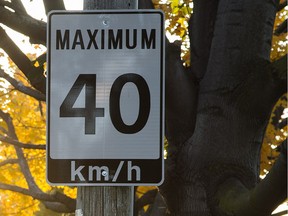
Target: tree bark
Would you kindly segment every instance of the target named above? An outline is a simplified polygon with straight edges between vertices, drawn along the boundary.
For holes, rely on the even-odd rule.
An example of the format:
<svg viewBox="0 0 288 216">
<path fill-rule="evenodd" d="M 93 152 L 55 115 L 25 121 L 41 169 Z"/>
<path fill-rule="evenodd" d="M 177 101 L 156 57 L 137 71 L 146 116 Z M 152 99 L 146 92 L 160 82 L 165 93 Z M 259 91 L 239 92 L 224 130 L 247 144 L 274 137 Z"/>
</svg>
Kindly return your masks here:
<svg viewBox="0 0 288 216">
<path fill-rule="evenodd" d="M 12 40 L 6 33 L 2 27 L 0 27 L 0 36 L 1 38 L 0 42 L 0 46 L 9 56 L 17 66 L 23 73 L 29 81 L 32 86 L 39 91 L 39 94 L 45 94 L 46 90 L 46 79 L 43 73 L 43 69 L 40 67 L 34 67 L 32 63 L 29 59 Z"/>
<path fill-rule="evenodd" d="M 216 216 L 230 215 L 232 211 L 236 216 L 245 215 L 236 211 L 236 205 L 229 213 L 225 211 L 219 211 L 219 199 L 215 198 L 220 184 L 232 178 L 240 182 L 244 189 L 238 191 L 244 194 L 256 187 L 259 180 L 259 171 L 260 153 L 263 137 L 272 108 L 283 91 L 273 75 L 273 70 L 269 59 L 274 20 L 279 1 L 263 0 L 239 0 L 199 1 L 195 0 L 193 20 L 190 22 L 192 31 L 190 37 L 191 41 L 192 73 L 199 83 L 196 105 L 197 114 L 193 134 L 187 138 L 175 143 L 173 139 L 178 135 L 166 130 L 169 143 L 173 143 L 174 149 L 168 149 L 168 158 L 173 164 L 169 166 L 170 169 L 164 185 L 161 190 L 166 199 L 171 215 Z M 257 203 L 269 205 L 257 215 L 265 215 L 275 207 L 275 203 L 260 202 L 262 193 L 257 192 Z M 180 108 L 176 106 L 166 114 L 176 118 Z M 268 181 L 267 187 L 273 187 L 272 181 Z M 183 131 L 185 120 L 178 130 Z M 191 123 L 191 119 L 187 119 L 186 123 Z M 247 202 L 245 208 L 252 204 Z M 185 100 L 195 100 L 190 97 Z M 178 73 L 177 68 L 173 73 Z M 194 108 L 188 107 L 189 111 Z"/>
<path fill-rule="evenodd" d="M 114 216 L 127 216 L 132 215 L 133 210 L 132 203 L 132 187 L 122 187 L 116 186 L 118 187 L 97 186 L 99 187 L 78 187 L 77 204 L 77 212 L 82 212 L 78 214 L 93 216 Z M 104 1 L 90 0 L 84 0 L 84 10 L 101 9 L 137 9 L 138 5 L 138 0 L 108 0 Z"/>
</svg>

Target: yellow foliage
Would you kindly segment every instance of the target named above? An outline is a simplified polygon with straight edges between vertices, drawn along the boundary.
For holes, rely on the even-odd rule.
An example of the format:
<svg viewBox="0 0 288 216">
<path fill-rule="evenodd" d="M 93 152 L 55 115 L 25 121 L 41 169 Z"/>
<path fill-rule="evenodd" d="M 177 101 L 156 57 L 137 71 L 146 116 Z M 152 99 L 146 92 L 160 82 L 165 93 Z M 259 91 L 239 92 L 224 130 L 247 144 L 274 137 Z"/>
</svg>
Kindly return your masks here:
<svg viewBox="0 0 288 216">
<path fill-rule="evenodd" d="M 26 196 L 20 196 L 16 193 L 8 191 L 5 191 L 5 195 L 1 193 L 1 196 L 0 201 L 1 199 L 0 215 L 3 216 L 7 215 L 8 216 L 14 215 L 19 216 L 30 216 L 34 214 L 37 210 L 38 209 L 39 201 L 35 200 L 34 201 L 32 197 Z"/>
<path fill-rule="evenodd" d="M 178 7 L 179 3 L 179 0 L 171 0 L 171 8 L 173 9 L 177 7 Z"/>
<path fill-rule="evenodd" d="M 287 138 L 287 125 L 283 128 L 275 128 L 272 123 L 272 120 L 275 116 L 274 112 L 277 107 L 283 107 L 287 109 L 287 96 L 285 95 L 281 97 L 275 106 L 271 116 L 268 124 L 263 142 L 261 154 L 261 159 L 260 176 L 264 177 L 269 171 L 273 165 L 276 159 L 279 154 L 277 151 L 277 147 Z M 277 60 L 283 56 L 287 54 L 288 43 L 287 39 L 288 39 L 287 33 L 283 33 L 279 35 L 273 35 L 272 42 L 270 58 L 272 62 Z M 279 25 L 285 21 L 288 17 L 288 11 L 286 6 L 285 8 L 277 13 L 274 25 L 274 32 Z M 284 2 L 283 0 L 280 2 Z"/>
<path fill-rule="evenodd" d="M 38 61 L 37 60 L 34 64 L 35 67 L 39 67 L 40 66 Z"/>
<path fill-rule="evenodd" d="M 45 144 L 46 140 L 46 104 L 17 91 L 13 90 L 11 86 L 6 89 L 0 89 L 0 95 L 1 109 L 8 112 L 11 115 L 17 136 L 19 141 L 23 143 Z M 40 202 L 28 196 L 6 190 L 0 190 L 0 199 L 1 203 L 0 208 L 0 215 L 9 215 L 30 216 L 38 212 Z M 23 151 L 35 181 L 42 191 L 49 193 L 54 189 L 46 183 L 46 178 L 45 174 L 46 170 L 45 151 L 41 150 L 36 150 L 24 149 Z M 26 181 L 17 163 L 13 163 L 0 166 L 0 182 L 25 188 L 28 188 Z M 10 159 L 17 159 L 17 155 L 13 146 L 6 143 L 0 143 L 0 163 Z M 29 85 L 24 75 L 11 64 L 11 67 L 14 71 L 14 77 L 26 85 Z M 76 188 L 63 187 L 61 190 L 70 197 L 76 198 Z M 0 123 L 0 127 L 7 129 L 5 122 L 1 118 Z M 0 131 L 0 135 L 4 134 Z"/>
<path fill-rule="evenodd" d="M 272 62 L 287 54 L 288 44 L 288 38 L 287 33 L 282 33 L 284 34 L 277 35 L 273 35 L 272 42 L 272 44 L 270 58 Z M 287 7 L 277 13 L 274 25 L 274 31 L 276 30 L 279 25 L 285 21 L 288 17 L 288 12 Z"/>
<path fill-rule="evenodd" d="M 261 154 L 261 159 L 260 176 L 263 177 L 267 174 L 273 165 L 279 154 L 279 152 L 277 152 L 277 148 L 286 138 L 287 140 L 287 125 L 283 128 L 279 128 L 275 127 L 272 123 L 272 121 L 275 116 L 275 110 L 279 107 L 287 107 L 287 96 L 285 95 L 281 97 L 275 106 L 266 129 L 265 137 L 264 137 Z M 281 122 L 284 119 L 280 119 Z"/>
</svg>

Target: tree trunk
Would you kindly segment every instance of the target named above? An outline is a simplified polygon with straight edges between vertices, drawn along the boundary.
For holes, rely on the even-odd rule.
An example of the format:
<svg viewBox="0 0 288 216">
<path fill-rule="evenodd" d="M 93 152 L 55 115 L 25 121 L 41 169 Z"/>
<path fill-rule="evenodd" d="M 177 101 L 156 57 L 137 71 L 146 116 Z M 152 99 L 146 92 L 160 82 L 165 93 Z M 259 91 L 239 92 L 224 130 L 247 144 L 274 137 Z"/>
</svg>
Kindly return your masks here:
<svg viewBox="0 0 288 216">
<path fill-rule="evenodd" d="M 283 93 L 273 75 L 269 59 L 274 20 L 278 1 L 264 0 L 221 0 L 217 1 L 205 0 L 194 0 L 194 13 L 192 18 L 190 30 L 193 83 L 196 87 L 191 89 L 197 92 L 197 101 L 184 108 L 188 110 L 197 110 L 197 116 L 195 121 L 188 113 L 181 126 L 173 131 L 166 129 L 166 134 L 169 142 L 167 170 L 165 178 L 165 183 L 161 189 L 172 215 L 210 216 L 215 215 L 223 216 L 228 215 L 243 216 L 241 208 L 249 208 L 244 212 L 253 212 L 248 215 L 269 215 L 275 206 L 264 202 L 257 202 L 269 206 L 264 211 L 258 205 L 256 214 L 252 204 L 244 206 L 240 203 L 227 207 L 228 203 L 218 206 L 226 192 L 216 195 L 221 184 L 232 181 L 231 187 L 226 188 L 227 193 L 233 189 L 232 184 L 239 184 L 239 193 L 235 197 L 244 195 L 248 199 L 254 200 L 249 191 L 256 187 L 259 180 L 260 151 L 263 137 L 270 113 L 276 101 Z M 167 125 L 175 124 L 174 120 L 181 109 L 181 103 L 174 103 L 180 91 L 172 89 L 166 97 Z M 193 134 L 185 140 L 176 137 L 185 137 L 176 131 L 186 131 L 188 127 L 193 130 Z M 181 96 L 191 94 L 180 85 L 172 88 L 182 88 Z M 174 74 L 178 72 L 179 68 L 170 66 L 166 72 L 174 69 Z M 194 121 L 195 127 L 185 126 Z M 185 100 L 196 100 L 189 97 Z M 175 79 L 174 84 L 180 81 Z M 185 115 L 182 110 L 180 115 Z"/>
<path fill-rule="evenodd" d="M 77 202 L 77 208 L 76 212 L 78 215 L 101 216 L 127 216 L 132 215 L 133 208 L 132 205 L 132 198 L 133 194 L 132 187 L 115 187 L 99 186 L 97 187 L 78 187 Z M 107 9 L 137 9 L 138 1 L 136 0 L 103 0 L 99 1 L 95 0 L 84 0 L 84 10 Z"/>
</svg>

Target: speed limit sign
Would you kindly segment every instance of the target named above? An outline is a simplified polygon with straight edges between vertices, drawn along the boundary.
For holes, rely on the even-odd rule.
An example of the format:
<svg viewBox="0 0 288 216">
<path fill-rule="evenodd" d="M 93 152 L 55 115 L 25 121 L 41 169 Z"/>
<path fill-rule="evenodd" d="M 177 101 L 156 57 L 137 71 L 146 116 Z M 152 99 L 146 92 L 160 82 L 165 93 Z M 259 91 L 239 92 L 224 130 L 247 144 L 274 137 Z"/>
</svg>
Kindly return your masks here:
<svg viewBox="0 0 288 216">
<path fill-rule="evenodd" d="M 141 185 L 145 184 L 158 185 L 163 181 L 163 119 L 164 71 L 164 16 L 161 11 L 153 10 L 140 10 L 114 11 L 92 11 L 70 12 L 54 11 L 49 14 L 48 23 L 48 76 L 47 81 L 48 93 L 47 138 L 47 179 L 49 183 L 57 185 Z"/>
</svg>

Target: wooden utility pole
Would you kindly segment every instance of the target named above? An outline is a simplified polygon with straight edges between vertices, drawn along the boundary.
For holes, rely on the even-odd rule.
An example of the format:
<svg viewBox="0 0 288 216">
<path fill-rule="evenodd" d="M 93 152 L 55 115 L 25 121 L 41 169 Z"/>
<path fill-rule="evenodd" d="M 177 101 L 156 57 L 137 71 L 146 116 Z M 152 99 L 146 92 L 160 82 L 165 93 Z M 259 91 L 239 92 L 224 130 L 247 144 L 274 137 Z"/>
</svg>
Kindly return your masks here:
<svg viewBox="0 0 288 216">
<path fill-rule="evenodd" d="M 133 198 L 132 187 L 124 186 L 126 187 L 114 186 L 83 187 L 78 187 L 77 204 L 76 216 L 132 216 L 133 209 L 132 205 Z M 138 9 L 138 0 L 84 0 L 84 10 L 90 10 L 113 9 Z"/>
</svg>

